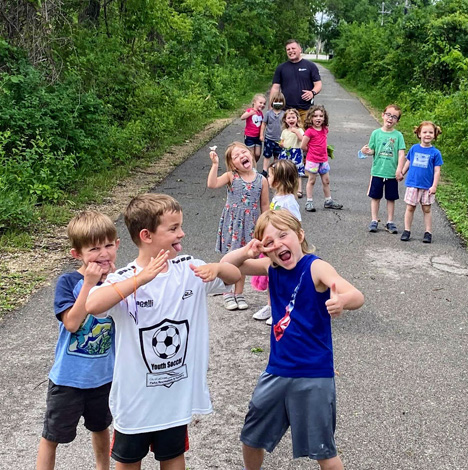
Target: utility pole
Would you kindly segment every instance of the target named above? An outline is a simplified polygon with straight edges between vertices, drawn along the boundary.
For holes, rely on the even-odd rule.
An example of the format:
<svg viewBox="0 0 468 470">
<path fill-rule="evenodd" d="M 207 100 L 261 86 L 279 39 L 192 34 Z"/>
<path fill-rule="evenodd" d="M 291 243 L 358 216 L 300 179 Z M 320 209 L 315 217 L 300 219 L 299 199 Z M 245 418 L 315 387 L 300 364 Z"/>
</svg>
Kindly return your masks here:
<svg viewBox="0 0 468 470">
<path fill-rule="evenodd" d="M 390 11 L 386 11 L 385 8 L 385 2 L 382 2 L 382 7 L 381 12 L 380 12 L 382 16 L 381 21 L 381 26 L 385 25 L 384 24 L 384 16 L 385 14 L 389 14 L 392 12 Z"/>
</svg>

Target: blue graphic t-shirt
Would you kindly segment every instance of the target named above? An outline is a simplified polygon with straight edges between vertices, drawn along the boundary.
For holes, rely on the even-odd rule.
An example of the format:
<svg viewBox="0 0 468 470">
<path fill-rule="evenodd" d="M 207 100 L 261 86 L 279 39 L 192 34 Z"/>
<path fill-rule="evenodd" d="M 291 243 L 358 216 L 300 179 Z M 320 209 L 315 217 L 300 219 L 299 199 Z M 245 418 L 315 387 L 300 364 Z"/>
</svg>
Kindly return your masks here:
<svg viewBox="0 0 468 470">
<path fill-rule="evenodd" d="M 433 185 L 434 177 L 434 168 L 443 164 L 441 153 L 436 147 L 423 147 L 419 144 L 415 144 L 410 149 L 406 157 L 410 162 L 410 164 L 405 184 L 409 187 L 417 188 L 427 190 Z"/>
<path fill-rule="evenodd" d="M 99 387 L 112 381 L 114 362 L 114 326 L 112 320 L 108 318 L 97 319 L 89 314 L 76 332 L 72 333 L 67 330 L 61 320 L 61 314 L 73 306 L 80 292 L 84 279 L 83 275 L 76 271 L 61 276 L 58 280 L 55 293 L 54 308 L 55 314 L 59 322 L 59 335 L 55 352 L 55 361 L 50 372 L 49 377 L 55 384 L 85 389 Z"/>
</svg>

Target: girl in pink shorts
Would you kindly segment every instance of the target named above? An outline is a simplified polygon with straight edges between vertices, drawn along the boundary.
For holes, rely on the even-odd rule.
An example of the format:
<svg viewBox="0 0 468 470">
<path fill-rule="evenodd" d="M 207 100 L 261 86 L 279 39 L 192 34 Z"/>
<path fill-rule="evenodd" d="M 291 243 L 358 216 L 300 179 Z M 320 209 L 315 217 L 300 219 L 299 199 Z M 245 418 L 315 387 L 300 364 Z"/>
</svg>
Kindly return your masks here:
<svg viewBox="0 0 468 470">
<path fill-rule="evenodd" d="M 301 146 L 302 150 L 307 152 L 305 169 L 308 175 L 308 180 L 306 188 L 307 199 L 305 207 L 306 211 L 311 212 L 316 211 L 313 201 L 313 192 L 317 174 L 321 177 L 323 191 L 325 196 L 324 209 L 342 209 L 342 205 L 332 200 L 331 195 L 329 174 L 330 168 L 328 162 L 327 144 L 328 124 L 328 115 L 324 107 L 320 105 L 315 105 L 310 108 L 307 114 L 304 125 L 305 131 Z"/>
<path fill-rule="evenodd" d="M 420 141 L 420 143 L 413 145 L 406 156 L 406 161 L 402 171 L 403 175 L 407 173 L 406 181 L 405 183 L 407 187 L 404 200 L 407 205 L 405 215 L 405 229 L 401 237 L 401 241 L 410 241 L 411 229 L 415 210 L 417 205 L 420 204 L 424 215 L 425 232 L 422 241 L 425 243 L 432 243 L 432 217 L 431 206 L 435 201 L 435 195 L 440 176 L 440 168 L 443 163 L 441 152 L 436 148 L 432 146 L 432 142 L 436 140 L 441 131 L 440 127 L 429 121 L 423 121 L 419 126 L 415 127 L 414 132 Z"/>
</svg>

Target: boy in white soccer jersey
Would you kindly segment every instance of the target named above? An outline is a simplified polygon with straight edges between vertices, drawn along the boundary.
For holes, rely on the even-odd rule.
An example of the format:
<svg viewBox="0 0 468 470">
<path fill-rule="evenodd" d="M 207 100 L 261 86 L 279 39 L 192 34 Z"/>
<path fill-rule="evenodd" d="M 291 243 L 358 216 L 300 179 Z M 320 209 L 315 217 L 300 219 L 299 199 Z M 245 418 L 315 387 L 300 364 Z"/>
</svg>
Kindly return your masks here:
<svg viewBox="0 0 468 470">
<path fill-rule="evenodd" d="M 182 210 L 178 202 L 170 196 L 159 194 L 144 194 L 134 198 L 126 209 L 125 222 L 132 238 L 139 250 L 138 259 L 107 277 L 106 282 L 92 291 L 86 303 L 87 311 L 93 315 L 113 317 L 116 327 L 116 352 L 114 376 L 110 397 L 110 405 L 115 428 L 111 454 L 116 461 L 116 470 L 140 469 L 140 462 L 147 454 L 150 446 L 162 470 L 185 470 L 184 452 L 188 449 L 187 425 L 195 414 L 206 414 L 212 411 L 206 379 L 209 349 L 206 294 L 223 293 L 227 286 L 240 280 L 240 270 L 227 262 L 207 264 L 190 256 L 178 256 L 182 249 L 181 240 L 185 235 L 182 229 Z"/>
</svg>

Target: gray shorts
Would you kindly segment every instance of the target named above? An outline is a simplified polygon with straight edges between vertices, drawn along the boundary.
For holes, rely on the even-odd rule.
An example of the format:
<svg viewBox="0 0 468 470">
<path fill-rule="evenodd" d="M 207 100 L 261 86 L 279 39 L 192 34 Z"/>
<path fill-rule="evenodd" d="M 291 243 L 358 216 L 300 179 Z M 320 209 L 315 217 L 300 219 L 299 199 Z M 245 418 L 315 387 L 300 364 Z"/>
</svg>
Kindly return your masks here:
<svg viewBox="0 0 468 470">
<path fill-rule="evenodd" d="M 245 444 L 254 448 L 263 448 L 269 452 L 273 451 L 287 430 L 291 426 L 293 453 L 293 458 L 306 457 L 317 460 L 334 458 L 337 454 L 334 437 L 336 421 L 336 406 L 335 383 L 334 378 L 294 378 L 280 377 L 263 372 L 254 391 L 241 435 L 240 440 Z"/>
</svg>

